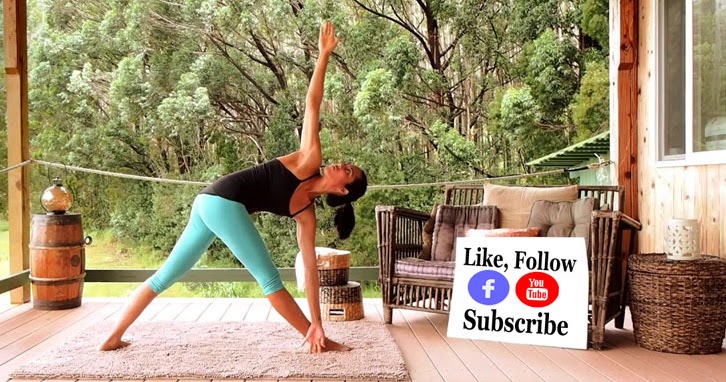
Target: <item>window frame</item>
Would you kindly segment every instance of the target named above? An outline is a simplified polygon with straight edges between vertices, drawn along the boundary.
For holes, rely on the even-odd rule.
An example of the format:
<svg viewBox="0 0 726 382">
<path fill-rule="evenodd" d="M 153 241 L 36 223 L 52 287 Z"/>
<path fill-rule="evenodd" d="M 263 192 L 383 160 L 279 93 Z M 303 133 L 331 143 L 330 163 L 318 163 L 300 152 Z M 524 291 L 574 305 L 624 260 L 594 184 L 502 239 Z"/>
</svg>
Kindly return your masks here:
<svg viewBox="0 0 726 382">
<path fill-rule="evenodd" d="M 685 82 L 685 154 L 671 155 L 666 155 L 664 151 L 665 131 L 663 123 L 665 113 L 663 92 L 661 91 L 665 71 L 664 66 L 664 2 L 669 0 L 654 0 L 654 26 L 653 31 L 656 38 L 654 50 L 656 59 L 655 70 L 655 89 L 657 96 L 655 117 L 656 135 L 656 167 L 679 167 L 693 165 L 726 164 L 726 150 L 700 151 L 693 151 L 693 20 L 693 0 L 680 0 L 685 2 Z"/>
</svg>

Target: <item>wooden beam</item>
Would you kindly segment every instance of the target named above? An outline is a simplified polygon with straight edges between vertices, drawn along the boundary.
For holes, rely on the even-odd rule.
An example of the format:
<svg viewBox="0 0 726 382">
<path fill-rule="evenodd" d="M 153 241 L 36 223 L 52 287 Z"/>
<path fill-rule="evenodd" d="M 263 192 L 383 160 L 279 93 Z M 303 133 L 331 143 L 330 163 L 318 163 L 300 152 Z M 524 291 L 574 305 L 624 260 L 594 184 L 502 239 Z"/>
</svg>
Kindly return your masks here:
<svg viewBox="0 0 726 382">
<path fill-rule="evenodd" d="M 25 0 L 4 0 L 4 29 L 5 65 L 7 88 L 8 167 L 29 160 L 28 97 L 27 60 L 27 8 Z M 29 194 L 29 168 L 25 166 L 8 172 L 8 209 L 10 253 L 10 274 L 23 272 L 29 268 L 29 243 L 30 217 Z M 30 288 L 28 284 L 11 291 L 11 304 L 22 303 L 30 301 Z"/>
<path fill-rule="evenodd" d="M 638 0 L 619 0 L 620 44 L 617 83 L 618 101 L 618 184 L 624 186 L 626 199 L 621 211 L 638 220 L 638 181 L 637 177 L 638 145 L 637 103 L 639 94 L 637 73 L 638 59 Z"/>
<path fill-rule="evenodd" d="M 619 13 L 618 17 L 619 27 L 619 55 L 617 79 L 618 141 L 617 164 L 618 184 L 624 187 L 625 193 L 625 200 L 620 210 L 637 221 L 639 217 L 638 190 L 638 136 L 637 105 L 639 92 L 637 71 L 638 67 L 638 35 L 639 31 L 638 18 L 638 0 L 617 0 L 619 5 Z M 632 255 L 631 250 L 637 248 L 637 235 L 633 232 L 623 234 L 621 251 L 624 255 L 621 272 L 627 275 L 628 260 L 627 256 Z M 624 324 L 624 315 L 621 311 L 620 316 L 616 317 L 615 324 L 616 328 L 622 328 Z M 627 278 L 623 278 L 620 289 L 626 290 Z"/>
</svg>

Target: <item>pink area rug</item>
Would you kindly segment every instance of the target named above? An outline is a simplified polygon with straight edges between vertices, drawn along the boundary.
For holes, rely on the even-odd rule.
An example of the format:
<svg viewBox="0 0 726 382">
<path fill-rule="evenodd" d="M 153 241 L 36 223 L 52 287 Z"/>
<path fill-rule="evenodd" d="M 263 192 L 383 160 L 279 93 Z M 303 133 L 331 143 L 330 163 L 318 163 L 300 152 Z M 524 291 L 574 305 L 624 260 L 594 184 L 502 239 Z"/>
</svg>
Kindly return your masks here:
<svg viewBox="0 0 726 382">
<path fill-rule="evenodd" d="M 115 351 L 101 352 L 95 350 L 111 326 L 110 322 L 100 323 L 45 354 L 18 368 L 11 374 L 11 378 L 26 379 L 117 379 L 184 378 L 202 379 L 221 378 L 241 379 L 254 378 L 315 378 L 393 380 L 409 380 L 402 355 L 386 327 L 381 323 L 366 321 L 324 323 L 326 334 L 331 338 L 353 347 L 353 351 L 309 354 L 306 347 L 301 347 L 301 336 L 287 324 L 271 322 L 235 322 L 213 323 L 165 322 L 140 322 L 132 325 L 125 338 L 133 344 Z"/>
</svg>

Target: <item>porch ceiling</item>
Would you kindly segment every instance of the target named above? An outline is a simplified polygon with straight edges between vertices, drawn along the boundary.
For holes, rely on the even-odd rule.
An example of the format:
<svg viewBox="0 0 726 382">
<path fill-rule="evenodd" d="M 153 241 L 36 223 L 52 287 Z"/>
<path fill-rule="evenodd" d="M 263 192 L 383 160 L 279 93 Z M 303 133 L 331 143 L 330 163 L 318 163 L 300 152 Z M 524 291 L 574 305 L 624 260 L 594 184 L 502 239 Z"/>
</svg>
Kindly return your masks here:
<svg viewBox="0 0 726 382">
<path fill-rule="evenodd" d="M 595 154 L 601 155 L 608 154 L 610 150 L 610 132 L 606 131 L 588 139 L 575 144 L 553 153 L 531 161 L 526 164 L 530 166 L 543 167 L 572 167 L 580 164 L 585 161 L 597 161 Z"/>
</svg>

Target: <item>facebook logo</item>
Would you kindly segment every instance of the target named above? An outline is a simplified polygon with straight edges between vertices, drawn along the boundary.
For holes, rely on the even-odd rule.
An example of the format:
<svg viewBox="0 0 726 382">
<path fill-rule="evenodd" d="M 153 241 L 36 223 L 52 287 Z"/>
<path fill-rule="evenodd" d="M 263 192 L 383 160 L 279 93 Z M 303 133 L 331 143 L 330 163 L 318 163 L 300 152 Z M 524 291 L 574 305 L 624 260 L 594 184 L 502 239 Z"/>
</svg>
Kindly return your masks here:
<svg viewBox="0 0 726 382">
<path fill-rule="evenodd" d="M 509 284 L 506 278 L 499 272 L 491 270 L 484 270 L 477 273 L 469 280 L 468 287 L 468 291 L 471 297 L 477 302 L 484 305 L 494 305 L 499 303 L 507 297 L 509 290 Z"/>
</svg>

